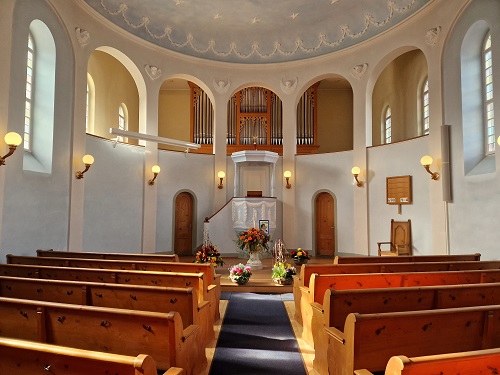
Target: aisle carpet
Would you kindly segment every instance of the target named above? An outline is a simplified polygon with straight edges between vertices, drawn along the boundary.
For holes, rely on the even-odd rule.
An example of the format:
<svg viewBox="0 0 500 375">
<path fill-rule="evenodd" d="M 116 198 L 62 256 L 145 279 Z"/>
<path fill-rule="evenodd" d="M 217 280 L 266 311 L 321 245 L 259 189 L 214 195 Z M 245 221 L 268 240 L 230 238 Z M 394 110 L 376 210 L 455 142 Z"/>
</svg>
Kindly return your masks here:
<svg viewBox="0 0 500 375">
<path fill-rule="evenodd" d="M 284 304 L 282 295 L 276 294 L 232 293 L 224 296 L 229 300 L 210 370 L 210 375 L 245 375 L 249 374 L 270 375 L 284 374 L 291 375 L 307 375 Z"/>
</svg>

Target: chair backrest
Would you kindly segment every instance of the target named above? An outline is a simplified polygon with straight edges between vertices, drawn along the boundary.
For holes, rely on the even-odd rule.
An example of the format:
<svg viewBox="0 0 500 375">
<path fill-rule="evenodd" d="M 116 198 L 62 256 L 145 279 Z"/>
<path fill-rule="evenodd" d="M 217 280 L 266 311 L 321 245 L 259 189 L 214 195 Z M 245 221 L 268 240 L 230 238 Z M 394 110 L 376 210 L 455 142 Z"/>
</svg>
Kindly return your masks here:
<svg viewBox="0 0 500 375">
<path fill-rule="evenodd" d="M 412 242 L 411 237 L 411 220 L 405 221 L 395 221 L 392 218 L 391 223 L 391 242 L 396 248 L 400 245 L 408 246 L 411 249 Z"/>
</svg>

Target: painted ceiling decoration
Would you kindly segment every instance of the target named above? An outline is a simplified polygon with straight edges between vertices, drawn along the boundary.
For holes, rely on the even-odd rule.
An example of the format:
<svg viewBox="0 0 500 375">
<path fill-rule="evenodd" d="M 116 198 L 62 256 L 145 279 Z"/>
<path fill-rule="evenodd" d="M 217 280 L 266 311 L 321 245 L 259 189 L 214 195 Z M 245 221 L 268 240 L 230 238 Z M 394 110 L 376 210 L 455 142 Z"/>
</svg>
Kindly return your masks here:
<svg viewBox="0 0 500 375">
<path fill-rule="evenodd" d="M 218 61 L 245 63 L 266 63 L 299 60 L 324 55 L 348 47 L 372 37 L 396 25 L 422 9 L 430 0 L 209 0 L 83 0 L 99 14 L 130 33 L 167 49 L 188 55 Z"/>
</svg>

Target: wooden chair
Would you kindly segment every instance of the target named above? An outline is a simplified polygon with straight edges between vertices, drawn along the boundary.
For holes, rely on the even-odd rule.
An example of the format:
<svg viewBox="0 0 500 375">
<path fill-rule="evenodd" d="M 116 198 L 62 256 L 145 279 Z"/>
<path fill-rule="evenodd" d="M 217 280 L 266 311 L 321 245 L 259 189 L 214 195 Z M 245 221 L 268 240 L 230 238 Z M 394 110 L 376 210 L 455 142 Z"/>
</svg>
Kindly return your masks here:
<svg viewBox="0 0 500 375">
<path fill-rule="evenodd" d="M 389 242 L 377 242 L 378 248 L 378 256 L 387 255 L 395 256 L 404 255 L 412 255 L 411 225 L 411 220 L 400 222 L 402 221 L 395 221 L 392 218 L 391 223 L 391 238 Z M 381 245 L 389 245 L 389 250 L 382 250 Z"/>
</svg>

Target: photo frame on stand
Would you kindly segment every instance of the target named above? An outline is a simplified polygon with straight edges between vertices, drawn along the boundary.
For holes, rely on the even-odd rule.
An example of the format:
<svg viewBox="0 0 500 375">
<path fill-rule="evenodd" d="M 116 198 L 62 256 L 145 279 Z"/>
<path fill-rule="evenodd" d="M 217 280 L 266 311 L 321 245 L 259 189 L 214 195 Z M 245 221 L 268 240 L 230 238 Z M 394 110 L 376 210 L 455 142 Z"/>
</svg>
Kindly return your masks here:
<svg viewBox="0 0 500 375">
<path fill-rule="evenodd" d="M 259 229 L 263 231 L 267 234 L 269 234 L 269 220 L 259 220 Z"/>
</svg>

